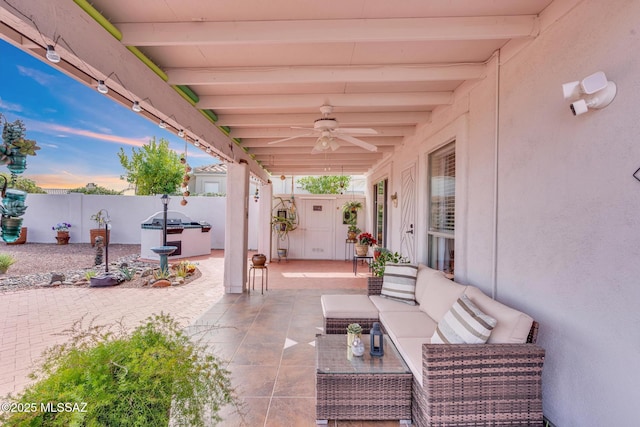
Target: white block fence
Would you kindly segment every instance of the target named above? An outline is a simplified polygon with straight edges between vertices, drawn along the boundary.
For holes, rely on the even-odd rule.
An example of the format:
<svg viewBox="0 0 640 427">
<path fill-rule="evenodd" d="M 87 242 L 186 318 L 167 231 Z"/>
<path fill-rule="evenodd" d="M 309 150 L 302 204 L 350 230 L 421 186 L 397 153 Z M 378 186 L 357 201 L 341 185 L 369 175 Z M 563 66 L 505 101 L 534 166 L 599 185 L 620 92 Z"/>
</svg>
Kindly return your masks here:
<svg viewBox="0 0 640 427">
<path fill-rule="evenodd" d="M 90 229 L 96 228 L 96 223 L 89 218 L 103 208 L 107 210 L 111 219 L 111 243 L 130 244 L 141 244 L 141 223 L 156 212 L 162 212 L 163 206 L 159 196 L 134 196 L 88 195 L 74 193 L 64 195 L 28 194 L 26 201 L 28 207 L 24 216 L 23 227 L 28 227 L 27 242 L 38 243 L 56 243 L 55 232 L 51 228 L 61 221 L 71 223 L 70 236 L 70 243 L 90 243 Z M 185 207 L 180 204 L 181 197 L 175 196 L 170 199 L 168 210 L 171 218 L 171 211 L 178 211 L 188 216 L 194 221 L 206 221 L 212 225 L 211 236 L 211 249 L 224 249 L 225 221 L 226 213 L 225 209 L 226 197 L 208 197 L 192 196 L 187 198 L 188 203 Z M 252 198 L 249 204 L 249 249 L 257 248 L 257 231 L 258 203 L 254 203 Z"/>
</svg>

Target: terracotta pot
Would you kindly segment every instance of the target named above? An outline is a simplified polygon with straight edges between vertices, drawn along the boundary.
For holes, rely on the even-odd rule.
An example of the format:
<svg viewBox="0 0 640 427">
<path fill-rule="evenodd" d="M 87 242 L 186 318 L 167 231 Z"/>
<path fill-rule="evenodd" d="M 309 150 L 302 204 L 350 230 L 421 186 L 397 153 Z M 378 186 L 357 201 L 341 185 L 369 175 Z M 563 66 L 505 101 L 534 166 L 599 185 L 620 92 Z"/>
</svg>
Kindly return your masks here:
<svg viewBox="0 0 640 427">
<path fill-rule="evenodd" d="M 264 266 L 266 262 L 266 256 L 263 254 L 256 254 L 252 256 L 252 262 L 253 266 Z"/>
<path fill-rule="evenodd" d="M 96 246 L 95 245 L 95 241 L 96 237 L 101 236 L 103 237 L 103 245 L 107 245 L 107 240 L 110 236 L 110 229 L 108 234 L 104 228 L 100 228 L 98 229 L 90 229 L 90 242 L 92 247 Z"/>
<path fill-rule="evenodd" d="M 70 239 L 70 236 L 68 231 L 58 231 L 57 234 L 56 238 L 58 246 L 59 245 L 67 245 Z"/>
<path fill-rule="evenodd" d="M 356 240 L 356 234 L 358 233 L 354 232 L 348 232 L 348 240 Z"/>
<path fill-rule="evenodd" d="M 27 231 L 28 231 L 27 227 L 21 227 L 20 235 L 19 236 L 17 240 L 13 242 L 8 242 L 7 245 L 13 245 L 22 244 L 26 243 L 27 239 Z"/>
</svg>

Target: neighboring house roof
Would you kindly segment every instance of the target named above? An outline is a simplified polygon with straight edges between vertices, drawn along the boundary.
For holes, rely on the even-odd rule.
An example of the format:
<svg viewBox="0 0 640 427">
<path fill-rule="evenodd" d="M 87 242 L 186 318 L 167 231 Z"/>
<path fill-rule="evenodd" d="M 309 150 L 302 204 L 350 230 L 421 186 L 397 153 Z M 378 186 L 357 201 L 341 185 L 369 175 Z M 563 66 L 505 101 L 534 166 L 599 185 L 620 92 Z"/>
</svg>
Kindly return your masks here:
<svg viewBox="0 0 640 427">
<path fill-rule="evenodd" d="M 226 164 L 212 164 L 204 166 L 195 167 L 193 171 L 194 175 L 201 174 L 217 174 L 226 175 L 227 171 L 227 167 Z"/>
<path fill-rule="evenodd" d="M 47 188 L 43 188 L 44 191 L 48 194 L 67 194 L 69 193 L 69 189 L 48 188 Z"/>
</svg>

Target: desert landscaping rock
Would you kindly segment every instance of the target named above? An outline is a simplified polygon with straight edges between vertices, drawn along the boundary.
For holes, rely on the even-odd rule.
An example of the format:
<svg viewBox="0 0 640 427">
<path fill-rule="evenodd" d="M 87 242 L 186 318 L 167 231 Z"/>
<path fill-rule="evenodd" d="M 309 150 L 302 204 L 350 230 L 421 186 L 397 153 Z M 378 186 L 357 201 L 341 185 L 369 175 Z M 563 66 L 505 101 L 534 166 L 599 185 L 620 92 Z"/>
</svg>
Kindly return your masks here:
<svg viewBox="0 0 640 427">
<path fill-rule="evenodd" d="M 88 244 L 74 244 L 61 247 L 54 244 L 28 244 L 3 248 L 0 252 L 9 252 L 18 260 L 5 275 L 0 275 L 0 292 L 21 290 L 30 288 L 67 286 L 76 287 L 88 286 L 87 272 L 92 271 L 99 275 L 105 272 L 105 263 L 98 266 L 93 265 L 95 250 Z M 114 245 L 109 247 L 109 272 L 115 275 L 121 283 L 117 287 L 143 287 L 149 285 L 149 279 L 153 277 L 154 270 L 158 268 L 158 262 L 139 260 L 140 245 Z M 136 274 L 132 280 L 126 282 L 124 275 L 119 270 L 124 267 L 135 270 Z M 183 282 L 178 285 L 173 276 L 171 280 L 179 286 L 186 284 L 200 276 L 201 272 L 197 271 Z M 61 268 L 67 268 L 62 273 Z M 173 285 L 170 281 L 168 286 Z"/>
</svg>

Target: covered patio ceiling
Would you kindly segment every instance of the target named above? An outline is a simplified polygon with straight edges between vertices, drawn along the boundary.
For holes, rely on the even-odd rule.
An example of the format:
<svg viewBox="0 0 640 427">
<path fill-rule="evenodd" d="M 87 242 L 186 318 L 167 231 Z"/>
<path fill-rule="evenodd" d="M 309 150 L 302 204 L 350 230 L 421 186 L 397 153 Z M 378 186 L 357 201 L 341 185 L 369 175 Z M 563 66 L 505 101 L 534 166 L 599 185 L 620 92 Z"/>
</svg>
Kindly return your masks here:
<svg viewBox="0 0 640 427">
<path fill-rule="evenodd" d="M 109 96 L 125 104 L 138 100 L 149 119 L 166 121 L 174 131 L 185 129 L 188 140 L 228 161 L 248 160 L 253 174 L 263 179 L 273 175 L 289 174 L 364 173 L 393 153 L 421 124 L 428 123 L 435 110 L 451 103 L 458 86 L 486 77 L 486 63 L 500 47 L 509 52 L 538 35 L 539 13 L 551 4 L 551 0 L 495 0 L 488 2 L 473 0 L 409 0 L 405 1 L 343 0 L 306 1 L 94 0 L 90 5 L 116 29 L 110 34 L 80 7 L 89 5 L 84 0 L 0 1 L 0 37 L 33 54 L 44 58 L 46 44 L 54 44 L 64 60 L 56 65 L 82 82 L 95 87 L 103 79 L 110 88 Z M 333 111 L 324 115 L 337 121 L 322 121 L 311 131 L 323 105 L 333 106 Z M 323 129 L 326 133 L 328 149 L 312 154 Z M 148 58 L 146 66 L 139 58 Z"/>
</svg>

